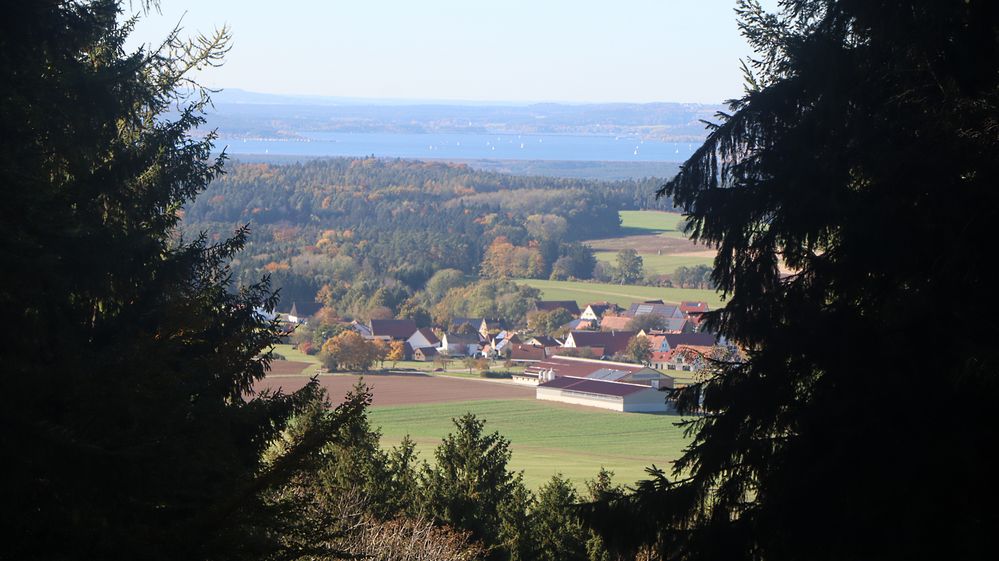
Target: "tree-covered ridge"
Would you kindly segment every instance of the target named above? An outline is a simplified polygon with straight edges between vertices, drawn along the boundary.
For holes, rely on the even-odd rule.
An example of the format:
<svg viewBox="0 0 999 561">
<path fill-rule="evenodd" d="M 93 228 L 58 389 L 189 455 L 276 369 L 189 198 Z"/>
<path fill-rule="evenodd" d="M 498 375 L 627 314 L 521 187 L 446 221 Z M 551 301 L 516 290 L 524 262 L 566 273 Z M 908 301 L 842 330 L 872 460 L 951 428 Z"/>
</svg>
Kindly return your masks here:
<svg viewBox="0 0 999 561">
<path fill-rule="evenodd" d="M 185 212 L 185 229 L 189 237 L 204 231 L 219 237 L 248 222 L 252 231 L 244 257 L 235 264 L 238 277 L 245 282 L 269 272 L 286 302 L 310 300 L 327 284 L 339 298 L 338 314 L 356 315 L 373 306 L 386 306 L 395 314 L 403 300 L 419 290 L 437 270 L 454 269 L 474 277 L 590 278 L 595 264 L 590 250 L 579 243 L 579 239 L 614 235 L 620 232 L 619 210 L 654 204 L 651 194 L 660 180 L 604 182 L 575 179 L 524 177 L 475 170 L 463 164 L 372 158 L 336 158 L 289 164 L 234 163 Z M 369 302 L 378 290 L 394 292 L 390 301 Z"/>
</svg>

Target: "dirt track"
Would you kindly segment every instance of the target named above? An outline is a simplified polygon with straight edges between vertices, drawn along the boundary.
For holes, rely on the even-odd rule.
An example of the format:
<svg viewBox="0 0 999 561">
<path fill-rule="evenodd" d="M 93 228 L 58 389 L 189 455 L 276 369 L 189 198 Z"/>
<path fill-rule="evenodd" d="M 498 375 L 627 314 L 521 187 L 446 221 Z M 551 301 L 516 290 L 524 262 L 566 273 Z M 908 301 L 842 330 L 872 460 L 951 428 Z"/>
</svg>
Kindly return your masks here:
<svg viewBox="0 0 999 561">
<path fill-rule="evenodd" d="M 508 383 L 499 383 L 483 380 L 415 375 L 379 375 L 364 376 L 364 381 L 372 390 L 374 406 L 498 399 L 534 398 L 536 392 L 533 387 L 521 386 Z M 325 375 L 318 378 L 329 394 L 331 401 L 338 402 L 357 382 L 360 377 L 351 375 Z M 260 390 L 281 388 L 284 392 L 292 392 L 304 386 L 310 379 L 306 376 L 285 376 L 273 378 L 266 378 L 255 386 Z"/>
</svg>

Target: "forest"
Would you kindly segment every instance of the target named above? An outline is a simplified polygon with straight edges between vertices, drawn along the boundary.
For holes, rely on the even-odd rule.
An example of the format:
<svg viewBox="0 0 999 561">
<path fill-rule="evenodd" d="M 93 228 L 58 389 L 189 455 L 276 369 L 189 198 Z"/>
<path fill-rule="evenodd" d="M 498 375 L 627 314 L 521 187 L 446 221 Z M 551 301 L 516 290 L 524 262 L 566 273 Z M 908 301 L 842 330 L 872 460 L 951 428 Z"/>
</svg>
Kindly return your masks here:
<svg viewBox="0 0 999 561">
<path fill-rule="evenodd" d="M 434 273 L 447 269 L 461 272 L 469 282 L 479 277 L 494 279 L 519 278 L 589 279 L 597 265 L 591 250 L 579 241 L 585 238 L 616 236 L 620 231 L 619 210 L 664 205 L 651 195 L 662 179 L 604 181 L 517 176 L 476 170 L 464 164 L 369 158 L 332 158 L 285 164 L 231 162 L 207 190 L 183 211 L 183 227 L 186 237 L 196 239 L 203 231 L 212 240 L 222 239 L 247 223 L 251 232 L 245 249 L 232 265 L 237 278 L 247 284 L 268 273 L 286 308 L 294 301 L 313 301 L 322 290 L 338 314 L 346 318 L 369 319 L 373 313 L 397 315 L 406 300 L 422 290 Z"/>
</svg>

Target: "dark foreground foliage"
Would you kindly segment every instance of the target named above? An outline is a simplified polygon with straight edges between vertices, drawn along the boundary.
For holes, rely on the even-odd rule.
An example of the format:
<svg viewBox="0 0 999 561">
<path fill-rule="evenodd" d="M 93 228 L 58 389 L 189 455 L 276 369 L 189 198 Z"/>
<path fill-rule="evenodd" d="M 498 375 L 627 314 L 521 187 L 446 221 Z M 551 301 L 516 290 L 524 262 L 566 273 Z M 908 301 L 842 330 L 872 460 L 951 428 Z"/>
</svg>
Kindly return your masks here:
<svg viewBox="0 0 999 561">
<path fill-rule="evenodd" d="M 731 299 L 711 320 L 748 351 L 748 362 L 718 366 L 714 377 L 680 399 L 695 408 L 699 390 L 708 414 L 690 426 L 696 438 L 670 477 L 662 473 L 632 495 L 609 499 L 591 509 L 591 519 L 610 541 L 624 550 L 650 544 L 668 559 L 981 559 L 994 555 L 999 525 L 995 504 L 999 424 L 993 410 L 999 394 L 996 314 L 993 277 L 988 273 L 999 195 L 999 5 L 990 1 L 786 0 L 777 16 L 765 14 L 753 0 L 741 3 L 742 30 L 761 55 L 750 66 L 749 87 L 674 180 L 661 190 L 690 214 L 690 232 L 697 239 L 720 247 L 712 278 Z M 795 272 L 786 278 L 777 271 L 780 258 Z"/>
<path fill-rule="evenodd" d="M 2 328 L 3 391 L 0 400 L 5 476 L 0 483 L 0 522 L 6 535 L 0 557 L 15 559 L 239 559 L 279 557 L 303 552 L 335 554 L 323 529 L 308 528 L 294 512 L 301 509 L 298 500 L 273 494 L 300 472 L 309 470 L 337 428 L 364 408 L 365 396 L 355 396 L 265 464 L 262 454 L 293 417 L 321 399 L 314 384 L 293 395 L 251 395 L 252 385 L 264 375 L 277 331 L 254 310 L 274 308 L 275 298 L 265 281 L 236 289 L 230 281 L 228 263 L 246 239 L 246 229 L 210 245 L 205 239 L 181 240 L 177 235 L 178 211 L 220 173 L 223 161 L 209 158 L 211 138 L 194 141 L 187 134 L 202 121 L 201 111 L 207 100 L 187 78 L 191 70 L 216 64 L 227 47 L 225 31 L 187 43 L 172 35 L 158 51 L 126 53 L 122 47 L 132 22 L 120 23 L 118 1 L 100 0 L 81 2 L 24 2 L 8 5 L 0 26 L 0 175 L 4 197 L 0 209 L 0 305 L 9 315 Z"/>
</svg>

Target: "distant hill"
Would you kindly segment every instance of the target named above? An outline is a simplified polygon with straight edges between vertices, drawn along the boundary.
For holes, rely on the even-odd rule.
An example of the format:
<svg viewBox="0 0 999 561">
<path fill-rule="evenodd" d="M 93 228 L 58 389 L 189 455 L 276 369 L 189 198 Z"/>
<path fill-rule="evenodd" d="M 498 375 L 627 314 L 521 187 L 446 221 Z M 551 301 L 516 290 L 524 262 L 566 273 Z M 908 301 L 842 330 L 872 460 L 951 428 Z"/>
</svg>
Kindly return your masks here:
<svg viewBox="0 0 999 561">
<path fill-rule="evenodd" d="M 264 94 L 235 89 L 221 91 L 213 96 L 214 109 L 209 116 L 209 128 L 218 128 L 221 135 L 230 138 L 263 137 L 294 138 L 305 132 L 369 132 L 430 133 L 435 132 L 597 135 L 608 136 L 621 135 L 672 142 L 700 142 L 705 136 L 704 120 L 714 120 L 716 112 L 724 108 L 720 105 L 670 103 L 536 104 L 393 100 Z"/>
</svg>

